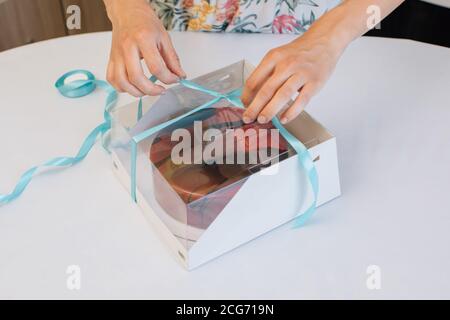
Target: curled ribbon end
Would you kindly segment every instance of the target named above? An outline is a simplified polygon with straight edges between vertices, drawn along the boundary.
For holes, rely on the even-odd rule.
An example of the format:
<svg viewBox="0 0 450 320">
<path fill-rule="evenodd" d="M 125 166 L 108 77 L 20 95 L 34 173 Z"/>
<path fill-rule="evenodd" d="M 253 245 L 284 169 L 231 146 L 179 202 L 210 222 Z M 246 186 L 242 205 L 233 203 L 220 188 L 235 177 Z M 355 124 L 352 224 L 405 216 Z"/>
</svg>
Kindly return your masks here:
<svg viewBox="0 0 450 320">
<path fill-rule="evenodd" d="M 71 98 L 76 98 L 88 95 L 95 90 L 96 86 L 95 81 L 95 77 L 90 71 L 84 70 L 74 70 L 64 74 L 56 81 L 55 86 L 56 88 L 63 96 Z M 76 80 L 70 81 L 66 81 L 72 77 L 77 78 Z M 80 75 L 82 79 L 79 79 Z"/>
<path fill-rule="evenodd" d="M 19 197 L 24 191 L 35 175 L 37 175 L 40 168 L 63 167 L 73 166 L 83 160 L 87 155 L 95 143 L 98 137 L 101 136 L 104 148 L 108 151 L 107 146 L 107 138 L 105 135 L 111 127 L 111 117 L 110 112 L 114 106 L 117 100 L 117 92 L 105 81 L 96 80 L 94 76 L 91 72 L 84 70 L 75 70 L 67 73 L 62 76 L 56 81 L 55 86 L 60 93 L 65 97 L 74 98 L 85 96 L 92 92 L 98 86 L 106 91 L 107 95 L 104 111 L 104 122 L 94 128 L 91 132 L 85 139 L 77 154 L 72 157 L 56 157 L 38 166 L 33 167 L 24 173 L 19 180 L 12 192 L 8 194 L 0 194 L 0 207 L 11 202 Z M 77 78 L 68 82 L 69 77 Z"/>
</svg>

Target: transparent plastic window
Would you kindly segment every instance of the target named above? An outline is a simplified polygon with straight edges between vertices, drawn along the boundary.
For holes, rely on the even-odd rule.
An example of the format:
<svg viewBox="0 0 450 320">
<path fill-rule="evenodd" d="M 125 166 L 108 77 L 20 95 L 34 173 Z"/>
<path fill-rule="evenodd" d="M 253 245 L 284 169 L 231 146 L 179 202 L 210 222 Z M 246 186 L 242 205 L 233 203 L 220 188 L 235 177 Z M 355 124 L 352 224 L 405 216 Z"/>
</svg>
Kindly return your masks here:
<svg viewBox="0 0 450 320">
<path fill-rule="evenodd" d="M 174 124 L 150 136 L 139 143 L 136 164 L 136 182 L 138 193 L 166 225 L 171 232 L 187 247 L 191 246 L 217 217 L 250 176 L 258 171 L 295 154 L 292 148 L 271 123 L 262 125 L 257 123 L 245 124 L 241 121 L 243 109 L 234 106 L 224 99 L 214 105 L 186 117 Z M 214 99 L 210 95 L 181 86 L 176 86 L 166 91 L 166 94 L 155 101 L 151 98 L 143 100 L 144 113 L 141 119 L 137 118 L 137 106 L 126 106 L 115 111 L 113 116 L 112 143 L 114 151 L 120 162 L 129 173 L 131 164 L 130 149 L 130 142 L 133 136 L 206 103 Z M 193 80 L 198 84 L 221 93 L 226 93 L 242 87 L 247 75 L 244 61 L 230 66 Z M 182 141 L 188 147 L 180 149 L 180 139 L 181 133 L 189 139 Z M 205 139 L 205 132 L 214 132 L 213 136 Z M 179 134 L 174 136 L 178 129 Z"/>
</svg>

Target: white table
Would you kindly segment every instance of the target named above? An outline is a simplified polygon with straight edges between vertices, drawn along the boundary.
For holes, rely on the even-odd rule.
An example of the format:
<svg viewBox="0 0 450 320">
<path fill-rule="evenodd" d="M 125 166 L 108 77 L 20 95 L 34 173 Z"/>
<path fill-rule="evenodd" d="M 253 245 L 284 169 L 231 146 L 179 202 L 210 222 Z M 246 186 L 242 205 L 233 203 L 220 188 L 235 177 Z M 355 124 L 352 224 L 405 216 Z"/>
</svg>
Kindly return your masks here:
<svg viewBox="0 0 450 320">
<path fill-rule="evenodd" d="M 448 8 L 450 8 L 450 0 L 422 0 L 424 1 L 432 4 L 437 5 Z"/>
<path fill-rule="evenodd" d="M 86 160 L 75 167 L 36 178 L 20 199 L 0 209 L 0 298 L 356 298 L 450 298 L 450 49 L 410 41 L 366 38 L 357 41 L 348 49 L 327 86 L 309 106 L 309 112 L 337 135 L 343 196 L 317 210 L 317 214 L 306 227 L 293 230 L 288 224 L 192 272 L 187 272 L 180 267 L 111 172 L 109 156 L 97 145 Z M 0 192 L 8 192 L 24 169 L 54 156 L 74 154 L 87 133 L 101 120 L 104 95 L 101 91 L 80 99 L 67 99 L 57 93 L 52 85 L 59 75 L 73 68 L 85 68 L 104 78 L 110 41 L 110 33 L 100 33 L 52 40 L 0 53 L 0 131 L 1 143 L 0 172 Z M 193 77 L 244 58 L 256 64 L 267 50 L 290 40 L 290 36 L 175 33 L 173 38 L 188 74 Z M 81 269 L 81 290 L 69 290 L 66 285 L 68 265 L 78 265 Z M 366 268 L 375 264 L 381 268 L 381 290 L 368 290 Z M 134 99 L 124 95 L 118 103 L 123 104 Z"/>
</svg>

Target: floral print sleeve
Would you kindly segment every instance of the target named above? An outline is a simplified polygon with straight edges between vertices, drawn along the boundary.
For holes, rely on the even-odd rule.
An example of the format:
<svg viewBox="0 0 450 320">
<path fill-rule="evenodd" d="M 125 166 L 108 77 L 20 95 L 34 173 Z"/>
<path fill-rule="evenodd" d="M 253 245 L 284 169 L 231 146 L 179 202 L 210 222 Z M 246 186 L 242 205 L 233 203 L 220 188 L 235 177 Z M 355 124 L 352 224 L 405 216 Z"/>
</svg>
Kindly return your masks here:
<svg viewBox="0 0 450 320">
<path fill-rule="evenodd" d="M 306 31 L 315 20 L 328 10 L 338 4 L 339 0 L 150 0 L 153 7 L 168 30 L 187 31 L 237 32 L 266 33 L 291 33 L 300 34 Z"/>
</svg>

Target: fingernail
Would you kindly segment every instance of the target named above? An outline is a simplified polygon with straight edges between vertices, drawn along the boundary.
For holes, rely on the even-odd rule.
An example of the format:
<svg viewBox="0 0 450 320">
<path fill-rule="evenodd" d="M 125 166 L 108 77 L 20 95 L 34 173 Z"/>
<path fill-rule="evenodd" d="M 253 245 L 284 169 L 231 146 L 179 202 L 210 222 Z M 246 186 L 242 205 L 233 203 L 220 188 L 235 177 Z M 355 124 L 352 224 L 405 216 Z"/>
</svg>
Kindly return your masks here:
<svg viewBox="0 0 450 320">
<path fill-rule="evenodd" d="M 286 124 L 288 121 L 289 120 L 285 117 L 282 117 L 280 121 L 281 121 L 282 124 Z"/>
<path fill-rule="evenodd" d="M 265 116 L 261 115 L 257 117 L 259 118 L 257 119 L 260 124 L 265 124 L 267 122 L 267 118 Z"/>
<path fill-rule="evenodd" d="M 161 92 L 160 95 L 165 95 L 167 91 L 165 90 Z"/>
<path fill-rule="evenodd" d="M 246 116 L 243 117 L 243 122 L 247 124 L 251 122 L 252 121 L 250 117 Z"/>
</svg>

